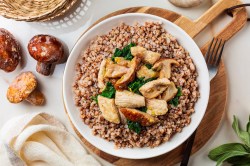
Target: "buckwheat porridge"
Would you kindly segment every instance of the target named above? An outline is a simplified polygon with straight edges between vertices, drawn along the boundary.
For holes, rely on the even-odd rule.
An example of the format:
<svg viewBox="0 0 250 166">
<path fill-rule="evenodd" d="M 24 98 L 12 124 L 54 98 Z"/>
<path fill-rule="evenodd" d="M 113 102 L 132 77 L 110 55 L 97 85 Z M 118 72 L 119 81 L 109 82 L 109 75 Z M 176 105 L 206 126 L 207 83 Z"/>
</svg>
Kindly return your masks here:
<svg viewBox="0 0 250 166">
<path fill-rule="evenodd" d="M 194 111 L 195 104 L 199 97 L 198 85 L 196 79 L 198 75 L 194 64 L 189 54 L 183 47 L 179 45 L 175 37 L 170 34 L 157 22 L 146 22 L 144 25 L 138 24 L 131 26 L 124 23 L 114 28 L 108 33 L 104 35 L 96 37 L 83 52 L 76 66 L 76 73 L 73 88 L 75 99 L 75 104 L 79 108 L 81 117 L 84 123 L 92 129 L 93 134 L 115 143 L 116 148 L 151 147 L 155 147 L 169 140 L 176 133 L 180 131 L 191 122 L 191 116 Z"/>
</svg>

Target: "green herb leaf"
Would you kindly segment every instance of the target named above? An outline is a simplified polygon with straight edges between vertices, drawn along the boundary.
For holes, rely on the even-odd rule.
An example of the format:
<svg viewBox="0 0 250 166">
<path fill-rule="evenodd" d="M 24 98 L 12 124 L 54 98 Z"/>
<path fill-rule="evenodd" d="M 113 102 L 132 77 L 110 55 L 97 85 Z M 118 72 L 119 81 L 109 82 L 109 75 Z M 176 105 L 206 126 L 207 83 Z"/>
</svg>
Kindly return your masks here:
<svg viewBox="0 0 250 166">
<path fill-rule="evenodd" d="M 151 80 L 155 80 L 155 78 L 150 78 L 145 80 L 144 77 L 142 78 L 137 78 L 132 82 L 128 84 L 128 89 L 132 92 L 139 94 L 141 94 L 139 90 L 139 88 L 148 82 L 153 81 Z"/>
<path fill-rule="evenodd" d="M 137 109 L 140 110 L 142 112 L 147 112 L 147 107 L 141 107 Z"/>
<path fill-rule="evenodd" d="M 182 94 L 182 90 L 181 87 L 177 87 L 178 91 L 176 95 L 173 99 L 169 101 L 169 104 L 174 105 L 176 108 L 178 106 L 179 102 L 179 98 Z"/>
<path fill-rule="evenodd" d="M 106 85 L 106 87 L 102 92 L 100 95 L 104 97 L 110 98 L 114 98 L 115 97 L 115 93 L 116 91 L 113 85 L 111 84 L 113 83 L 108 82 Z"/>
<path fill-rule="evenodd" d="M 149 69 L 153 68 L 152 67 L 152 65 L 150 64 L 145 64 L 145 66 Z"/>
<path fill-rule="evenodd" d="M 250 134 L 250 115 L 249 118 L 249 122 L 248 122 L 246 127 L 246 131 Z"/>
<path fill-rule="evenodd" d="M 90 98 L 98 104 L 98 95 L 94 96 L 93 96 Z"/>
<path fill-rule="evenodd" d="M 244 155 L 246 156 L 239 156 L 233 157 L 227 160 L 228 163 L 233 164 L 233 166 L 249 166 L 250 164 L 250 156 Z"/>
<path fill-rule="evenodd" d="M 246 131 L 241 130 L 239 124 L 238 120 L 234 115 L 234 120 L 232 126 L 234 130 L 240 139 L 250 148 L 250 133 Z"/>
<path fill-rule="evenodd" d="M 116 48 L 113 56 L 111 58 L 113 62 L 115 59 L 115 57 L 124 57 L 125 60 L 131 60 L 133 59 L 133 55 L 131 53 L 131 49 L 130 51 L 131 47 L 133 47 L 137 45 L 134 43 L 130 43 L 121 50 L 118 48 Z"/>
<path fill-rule="evenodd" d="M 127 124 L 129 129 L 137 133 L 138 135 L 141 131 L 141 127 L 140 123 L 131 121 L 129 120 L 127 120 Z"/>
</svg>

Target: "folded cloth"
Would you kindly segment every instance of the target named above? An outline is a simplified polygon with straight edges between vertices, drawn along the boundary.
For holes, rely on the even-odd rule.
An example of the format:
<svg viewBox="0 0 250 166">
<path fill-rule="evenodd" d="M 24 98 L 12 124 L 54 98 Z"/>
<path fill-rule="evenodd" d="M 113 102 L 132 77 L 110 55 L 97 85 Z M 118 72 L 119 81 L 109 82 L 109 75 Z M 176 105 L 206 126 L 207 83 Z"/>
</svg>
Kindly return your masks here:
<svg viewBox="0 0 250 166">
<path fill-rule="evenodd" d="M 77 166 L 97 166 L 101 165 L 90 155 L 87 152 L 74 136 L 67 131 L 63 124 L 54 117 L 48 114 L 44 113 L 33 113 L 15 118 L 10 120 L 5 124 L 0 132 L 0 165 L 9 166 L 9 165 L 20 166 L 30 165 L 33 166 Z"/>
</svg>

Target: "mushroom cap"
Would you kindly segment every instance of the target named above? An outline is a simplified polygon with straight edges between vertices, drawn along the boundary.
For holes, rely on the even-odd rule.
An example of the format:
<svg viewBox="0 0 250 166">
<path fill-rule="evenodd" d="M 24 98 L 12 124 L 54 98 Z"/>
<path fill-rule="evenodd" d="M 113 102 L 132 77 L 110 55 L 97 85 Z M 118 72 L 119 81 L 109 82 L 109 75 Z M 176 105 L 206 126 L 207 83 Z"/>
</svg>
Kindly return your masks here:
<svg viewBox="0 0 250 166">
<path fill-rule="evenodd" d="M 30 54 L 33 58 L 39 62 L 44 63 L 48 63 L 48 64 L 57 62 L 61 59 L 63 58 L 64 52 L 63 46 L 61 42 L 56 39 L 55 37 L 48 35 L 36 35 L 30 40 L 28 46 L 28 50 Z"/>
<path fill-rule="evenodd" d="M 8 31 L 6 29 L 0 28 L 0 69 L 1 69 L 7 72 L 11 72 L 16 69 L 17 66 L 21 58 L 21 51 L 19 43 L 15 40 L 14 36 Z"/>
<path fill-rule="evenodd" d="M 24 72 L 22 73 L 16 77 L 10 85 L 7 91 L 7 99 L 12 103 L 18 103 L 22 101 L 28 97 L 35 89 L 37 86 L 37 81 L 35 75 L 31 72 Z"/>
</svg>

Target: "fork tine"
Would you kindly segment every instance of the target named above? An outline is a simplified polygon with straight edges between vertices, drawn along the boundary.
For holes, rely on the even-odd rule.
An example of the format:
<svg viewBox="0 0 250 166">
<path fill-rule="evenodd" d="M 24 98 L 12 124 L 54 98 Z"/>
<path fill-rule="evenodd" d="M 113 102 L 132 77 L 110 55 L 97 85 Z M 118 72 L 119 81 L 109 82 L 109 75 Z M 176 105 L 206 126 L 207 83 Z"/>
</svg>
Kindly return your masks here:
<svg viewBox="0 0 250 166">
<path fill-rule="evenodd" d="M 215 39 L 215 42 L 213 46 L 212 47 L 212 53 L 209 53 L 209 56 L 207 62 L 209 65 L 211 62 L 211 60 L 209 60 L 213 57 L 214 51 L 216 47 L 218 40 L 219 39 Z M 213 44 L 213 43 L 212 42 L 212 44 Z"/>
<path fill-rule="evenodd" d="M 226 41 L 224 41 L 219 54 L 219 57 L 217 58 L 216 65 L 217 67 L 219 65 L 222 55 L 222 54 L 224 47 Z"/>
<path fill-rule="evenodd" d="M 218 53 L 221 47 L 221 45 L 222 39 L 219 40 L 218 38 L 219 42 L 217 46 L 216 48 L 215 46 L 215 52 L 212 57 L 211 61 L 211 65 L 216 65 L 216 61 L 219 56 L 219 54 Z"/>
<path fill-rule="evenodd" d="M 208 59 L 210 55 L 210 50 L 213 44 L 214 40 L 214 38 L 213 38 L 210 44 L 207 52 L 206 51 L 205 60 L 208 64 Z"/>
</svg>

